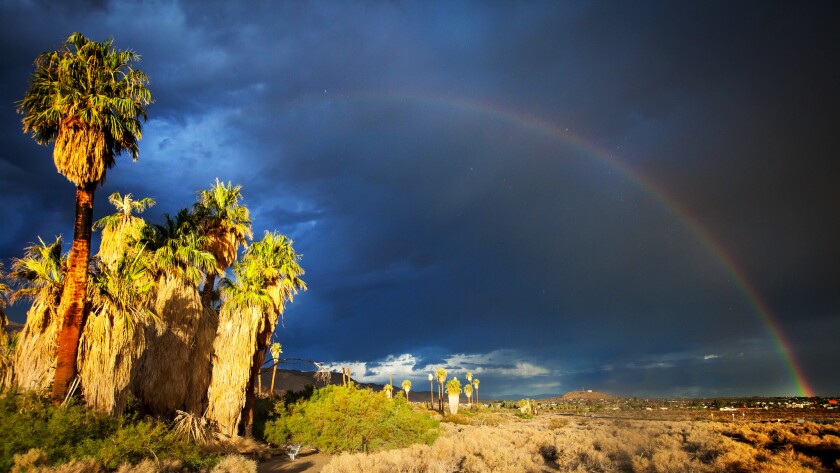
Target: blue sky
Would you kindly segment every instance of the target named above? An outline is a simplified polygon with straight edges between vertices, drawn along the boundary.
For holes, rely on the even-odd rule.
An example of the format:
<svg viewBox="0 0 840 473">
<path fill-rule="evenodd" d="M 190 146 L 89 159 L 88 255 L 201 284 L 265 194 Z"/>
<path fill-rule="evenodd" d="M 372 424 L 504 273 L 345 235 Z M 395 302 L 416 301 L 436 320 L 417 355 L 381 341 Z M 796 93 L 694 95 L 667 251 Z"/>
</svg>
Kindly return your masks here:
<svg viewBox="0 0 840 473">
<path fill-rule="evenodd" d="M 153 222 L 188 205 L 217 178 L 241 185 L 258 234 L 274 229 L 295 239 L 310 290 L 294 300 L 275 336 L 287 354 L 347 366 L 363 381 L 384 382 L 389 374 L 424 385 L 428 371 L 441 365 L 462 377 L 470 369 L 482 380 L 481 396 L 538 395 L 586 389 L 641 396 L 795 395 L 798 389 L 774 340 L 741 283 L 703 238 L 712 238 L 767 306 L 809 384 L 821 395 L 840 392 L 835 369 L 840 331 L 840 194 L 835 112 L 840 104 L 836 3 L 728 2 L 253 2 L 2 2 L 0 96 L 0 259 L 7 263 L 39 236 L 71 235 L 73 188 L 52 165 L 51 150 L 23 135 L 14 103 L 23 97 L 34 58 L 76 31 L 139 52 L 154 96 L 136 164 L 120 158 L 96 197 L 95 215 L 110 213 L 107 195 L 117 191 L 158 201 L 145 217 Z M 25 308 L 16 307 L 11 316 L 21 321 Z"/>
</svg>

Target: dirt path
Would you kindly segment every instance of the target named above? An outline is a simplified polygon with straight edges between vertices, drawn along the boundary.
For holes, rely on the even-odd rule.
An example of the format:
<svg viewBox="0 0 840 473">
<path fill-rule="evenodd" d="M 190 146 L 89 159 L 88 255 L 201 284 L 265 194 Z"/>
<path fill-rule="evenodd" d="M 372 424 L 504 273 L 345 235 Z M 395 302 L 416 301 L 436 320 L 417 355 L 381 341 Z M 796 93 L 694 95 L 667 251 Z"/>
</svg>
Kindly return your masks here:
<svg viewBox="0 0 840 473">
<path fill-rule="evenodd" d="M 257 473 L 272 473 L 276 472 L 293 473 L 317 473 L 321 471 L 325 465 L 331 461 L 333 456 L 314 452 L 312 453 L 299 454 L 294 461 L 290 460 L 288 456 L 284 454 L 275 455 L 272 459 L 258 463 Z"/>
</svg>

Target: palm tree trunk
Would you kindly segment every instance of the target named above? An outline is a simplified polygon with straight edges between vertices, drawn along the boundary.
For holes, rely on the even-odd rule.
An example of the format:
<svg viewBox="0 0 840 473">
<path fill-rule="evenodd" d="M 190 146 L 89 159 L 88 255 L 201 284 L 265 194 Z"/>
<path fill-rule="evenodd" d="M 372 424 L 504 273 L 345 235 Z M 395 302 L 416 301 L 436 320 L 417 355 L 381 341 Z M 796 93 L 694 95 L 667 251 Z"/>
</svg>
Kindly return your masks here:
<svg viewBox="0 0 840 473">
<path fill-rule="evenodd" d="M 86 303 L 86 291 L 91 240 L 94 192 L 95 184 L 91 183 L 76 188 L 76 196 L 74 234 L 71 250 L 68 259 L 68 264 L 58 315 L 63 322 L 58 336 L 56 354 L 56 365 L 52 396 L 53 404 L 61 403 L 66 396 L 70 384 L 77 373 L 76 359 L 81 333 L 89 308 Z"/>
<path fill-rule="evenodd" d="M 201 301 L 204 306 L 212 309 L 212 300 L 213 292 L 216 276 L 216 274 L 209 271 L 206 275 L 206 280 L 201 293 Z"/>
<path fill-rule="evenodd" d="M 252 360 L 251 373 L 246 390 L 245 403 L 242 412 L 242 420 L 246 437 L 251 437 L 252 433 L 254 417 L 253 409 L 255 400 L 255 378 L 260 375 L 261 367 L 264 362 L 266 350 L 273 330 L 267 324 L 266 328 L 257 338 L 257 347 Z"/>
<path fill-rule="evenodd" d="M 275 391 L 274 390 L 275 382 L 277 367 L 277 363 L 275 363 L 273 367 L 272 377 L 270 387 L 270 394 L 273 399 L 274 396 Z"/>
</svg>

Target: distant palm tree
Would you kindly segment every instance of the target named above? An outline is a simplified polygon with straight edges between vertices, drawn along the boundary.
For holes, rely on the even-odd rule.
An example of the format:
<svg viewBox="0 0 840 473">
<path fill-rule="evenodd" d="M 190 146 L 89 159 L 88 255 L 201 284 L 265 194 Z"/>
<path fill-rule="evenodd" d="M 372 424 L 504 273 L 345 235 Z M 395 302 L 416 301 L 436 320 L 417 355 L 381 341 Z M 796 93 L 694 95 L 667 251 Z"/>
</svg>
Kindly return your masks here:
<svg viewBox="0 0 840 473">
<path fill-rule="evenodd" d="M 283 352 L 282 349 L 282 345 L 279 343 L 273 343 L 270 347 L 270 352 L 273 362 L 273 367 L 271 383 L 270 387 L 270 391 L 272 398 L 274 395 L 274 390 L 277 367 L 280 360 L 280 356 Z"/>
<path fill-rule="evenodd" d="M 428 374 L 428 379 L 430 383 L 430 408 L 434 409 L 433 408 L 434 402 L 433 394 L 434 390 L 433 389 L 433 385 L 434 375 L 431 373 Z"/>
<path fill-rule="evenodd" d="M 402 387 L 406 394 L 406 400 L 410 402 L 409 397 L 409 393 L 411 389 L 412 384 L 411 381 L 406 379 L 401 383 Z"/>
<path fill-rule="evenodd" d="M 138 142 L 141 137 L 141 119 L 146 120 L 146 106 L 153 101 L 147 86 L 148 77 L 132 66 L 140 58 L 135 52 L 115 50 L 112 41 L 99 42 L 91 41 L 79 33 L 72 33 L 59 50 L 42 53 L 37 59 L 27 92 L 18 106 L 18 112 L 23 115 L 23 129 L 40 144 L 55 143 L 53 156 L 57 170 L 76 186 L 75 220 L 73 242 L 68 260 L 67 277 L 58 313 L 63 322 L 57 342 L 55 375 L 52 391 L 53 403 L 62 401 L 76 372 L 77 350 L 86 315 L 86 296 L 94 191 L 104 180 L 107 170 L 115 164 L 115 157 L 127 150 L 136 161 L 139 151 Z"/>
<path fill-rule="evenodd" d="M 476 402 L 477 404 L 478 402 L 478 392 L 480 381 L 479 379 L 475 378 L 474 378 L 472 382 L 472 384 L 475 390 Z"/>
<path fill-rule="evenodd" d="M 198 223 L 203 234 L 207 237 L 205 249 L 211 252 L 216 259 L 218 270 L 221 271 L 230 266 L 237 258 L 239 246 L 246 245 L 247 240 L 253 237 L 249 212 L 248 208 L 240 203 L 242 199 L 241 186 L 233 186 L 230 182 L 226 184 L 217 180 L 210 190 L 204 190 L 199 193 L 199 199 L 194 208 Z M 218 273 L 212 271 L 207 273 L 202 293 L 202 302 L 204 306 L 210 308 L 212 302 L 215 279 Z"/>
<path fill-rule="evenodd" d="M 62 320 L 57 313 L 63 289 L 66 266 L 66 260 L 62 255 L 62 237 L 57 237 L 52 243 L 46 243 L 39 237 L 39 243 L 27 247 L 23 258 L 13 260 L 9 277 L 14 283 L 15 289 L 10 296 L 10 302 L 14 303 L 22 299 L 32 301 L 24 327 L 20 333 L 16 349 L 13 356 L 14 374 L 14 384 L 23 390 L 46 391 L 53 382 L 55 369 L 55 343 L 61 329 Z"/>
<path fill-rule="evenodd" d="M 439 394 L 438 398 L 439 402 L 439 410 L 443 413 L 443 403 L 442 399 L 443 387 L 447 377 L 447 371 L 443 368 L 438 368 L 435 373 L 436 378 L 439 386 Z"/>
<path fill-rule="evenodd" d="M 466 383 L 463 389 L 464 390 L 464 394 L 468 397 L 468 403 L 472 403 L 472 397 L 473 389 L 471 383 Z"/>
<path fill-rule="evenodd" d="M 383 391 L 385 392 L 388 399 L 391 399 L 392 397 L 393 389 L 393 385 L 389 384 L 388 384 L 383 387 Z"/>
</svg>

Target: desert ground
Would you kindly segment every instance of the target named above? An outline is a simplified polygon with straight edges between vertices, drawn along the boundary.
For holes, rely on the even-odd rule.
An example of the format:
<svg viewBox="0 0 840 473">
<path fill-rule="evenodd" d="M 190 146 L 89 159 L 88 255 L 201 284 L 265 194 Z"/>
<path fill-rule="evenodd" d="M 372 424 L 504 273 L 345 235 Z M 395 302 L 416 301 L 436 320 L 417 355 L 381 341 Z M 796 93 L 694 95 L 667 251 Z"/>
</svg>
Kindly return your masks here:
<svg viewBox="0 0 840 473">
<path fill-rule="evenodd" d="M 303 454 L 293 461 L 284 456 L 260 463 L 260 473 L 279 472 L 370 473 L 399 471 L 424 472 L 549 472 L 553 471 L 650 472 L 682 471 L 703 472 L 840 472 L 840 423 L 830 423 L 839 417 L 836 410 L 804 411 L 800 408 L 717 410 L 698 408 L 677 408 L 606 410 L 600 412 L 574 413 L 552 410 L 549 401 L 534 415 L 513 409 L 487 408 L 463 410 L 457 415 L 440 416 L 442 435 L 432 446 L 416 445 L 403 449 L 374 453 L 344 453 L 333 457 L 316 453 Z M 819 423 L 804 419 L 803 413 L 820 417 Z"/>
</svg>

